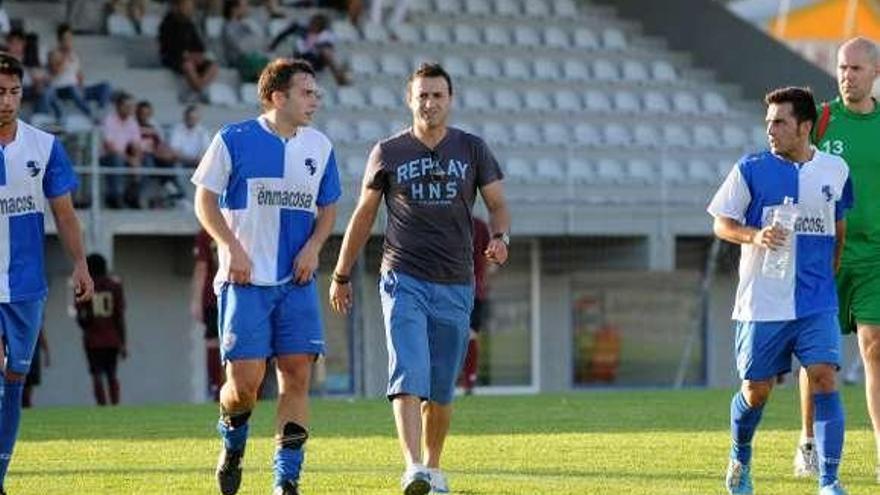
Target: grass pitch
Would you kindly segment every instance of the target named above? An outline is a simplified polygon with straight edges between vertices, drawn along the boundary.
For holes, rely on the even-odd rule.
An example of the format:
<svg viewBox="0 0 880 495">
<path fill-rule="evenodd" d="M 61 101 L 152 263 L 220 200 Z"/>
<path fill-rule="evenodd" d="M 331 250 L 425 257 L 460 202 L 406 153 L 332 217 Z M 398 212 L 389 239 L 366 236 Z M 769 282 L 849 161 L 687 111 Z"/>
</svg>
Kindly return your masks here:
<svg viewBox="0 0 880 495">
<path fill-rule="evenodd" d="M 728 415 L 731 390 L 685 391 L 605 391 L 525 397 L 466 397 L 459 400 L 444 459 L 453 493 L 461 495 L 626 494 L 640 495 L 679 494 L 721 494 L 729 442 Z M 170 405 L 145 407 L 93 408 L 49 408 L 26 411 L 6 487 L 10 495 L 51 494 L 215 494 L 213 468 L 219 445 L 214 429 L 216 410 L 213 406 Z M 316 400 L 313 404 L 313 422 L 302 485 L 304 494 L 399 494 L 398 481 L 402 468 L 388 404 L 380 400 Z M 791 477 L 791 462 L 799 425 L 794 388 L 776 390 L 755 441 L 754 477 L 758 495 L 816 494 L 815 482 Z M 844 389 L 848 424 L 842 477 L 851 495 L 880 494 L 873 478 L 874 453 L 861 387 Z M 241 494 L 271 494 L 272 428 L 274 409 L 271 403 L 261 403 L 253 417 Z"/>
</svg>

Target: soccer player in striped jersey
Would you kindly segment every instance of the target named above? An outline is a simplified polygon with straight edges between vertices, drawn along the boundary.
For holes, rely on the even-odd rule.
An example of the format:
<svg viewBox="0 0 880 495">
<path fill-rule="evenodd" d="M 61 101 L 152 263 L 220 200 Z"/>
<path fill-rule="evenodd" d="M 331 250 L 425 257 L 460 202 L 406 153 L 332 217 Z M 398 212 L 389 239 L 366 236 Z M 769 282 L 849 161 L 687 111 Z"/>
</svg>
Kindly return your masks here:
<svg viewBox="0 0 880 495">
<path fill-rule="evenodd" d="M 840 358 L 840 330 L 836 314 L 838 308 L 833 268 L 838 258 L 845 228 L 844 211 L 852 206 L 852 187 L 848 177 L 848 168 L 843 159 L 816 149 L 810 145 L 810 135 L 817 116 L 815 103 L 808 89 L 785 88 L 770 92 L 764 100 L 768 106 L 766 120 L 770 151 L 747 155 L 737 163 L 710 203 L 708 211 L 714 218 L 714 231 L 719 238 L 741 245 L 739 280 L 733 314 L 736 325 L 737 368 L 743 385 L 731 403 L 731 427 L 732 445 L 725 483 L 729 494 L 751 495 L 753 491 L 751 476 L 752 441 L 777 375 L 790 372 L 792 354 L 806 367 L 816 415 L 815 422 L 820 495 L 844 495 L 838 476 L 844 437 L 844 411 L 835 380 Z M 788 267 L 781 278 L 764 275 L 761 264 L 770 251 L 783 248 L 787 236 L 791 236 Z M 773 216 L 786 197 L 792 198 L 799 215 L 791 233 L 773 222 Z"/>
<path fill-rule="evenodd" d="M 335 203 L 341 194 L 338 172 L 331 143 L 322 133 L 308 126 L 318 107 L 318 91 L 312 67 L 303 60 L 279 59 L 270 63 L 259 77 L 258 90 L 264 112 L 259 117 L 225 126 L 214 138 L 191 180 L 196 184 L 196 216 L 217 244 L 219 266 L 214 283 L 218 298 L 220 343 L 227 379 L 220 392 L 221 416 L 217 428 L 224 442 L 216 473 L 220 491 L 225 495 L 237 493 L 241 480 L 241 462 L 248 434 L 248 423 L 266 367 L 266 358 L 275 356 L 279 388 L 274 466 L 276 495 L 296 495 L 308 431 L 308 393 L 312 363 L 325 349 L 315 277 L 319 252 L 332 230 L 336 213 Z"/>
<path fill-rule="evenodd" d="M 61 144 L 54 136 L 37 129 L 18 119 L 22 96 L 22 66 L 16 59 L 6 53 L 0 53 L 0 331 L 0 332 L 4 344 L 0 349 L 0 362 L 4 363 L 2 393 L 0 404 L 0 494 L 5 494 L 3 487 L 18 431 L 23 388 L 38 337 L 48 289 L 44 273 L 44 214 L 48 206 L 52 211 L 59 237 L 74 265 L 72 279 L 76 301 L 91 299 L 93 284 L 88 272 L 79 222 L 70 196 L 78 184 L 70 161 Z"/>
</svg>

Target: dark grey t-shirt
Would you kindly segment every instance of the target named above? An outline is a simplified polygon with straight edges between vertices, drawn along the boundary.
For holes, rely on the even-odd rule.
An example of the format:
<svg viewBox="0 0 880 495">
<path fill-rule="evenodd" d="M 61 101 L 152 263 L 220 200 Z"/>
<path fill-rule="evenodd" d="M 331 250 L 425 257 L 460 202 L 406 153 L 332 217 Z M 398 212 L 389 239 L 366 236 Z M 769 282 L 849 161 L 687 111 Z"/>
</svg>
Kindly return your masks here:
<svg viewBox="0 0 880 495">
<path fill-rule="evenodd" d="M 383 269 L 393 269 L 429 281 L 443 283 L 469 283 L 473 282 L 472 235 L 472 210 L 478 188 L 504 178 L 498 163 L 482 139 L 455 128 L 448 128 L 446 135 L 433 151 L 414 137 L 409 129 L 376 144 L 369 155 L 364 181 L 368 188 L 383 191 L 388 212 L 388 221 L 384 238 Z"/>
</svg>

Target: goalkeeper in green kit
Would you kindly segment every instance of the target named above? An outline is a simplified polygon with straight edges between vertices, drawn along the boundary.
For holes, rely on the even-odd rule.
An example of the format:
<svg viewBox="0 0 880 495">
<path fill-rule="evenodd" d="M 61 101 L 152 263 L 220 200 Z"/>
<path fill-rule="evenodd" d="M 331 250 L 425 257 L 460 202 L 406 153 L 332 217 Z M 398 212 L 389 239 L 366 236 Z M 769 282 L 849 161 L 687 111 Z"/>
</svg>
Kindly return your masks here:
<svg viewBox="0 0 880 495">
<path fill-rule="evenodd" d="M 880 107 L 871 94 L 880 61 L 880 54 L 875 44 L 866 38 L 854 38 L 843 44 L 837 54 L 838 99 L 820 105 L 813 138 L 816 147 L 823 151 L 842 156 L 850 168 L 855 200 L 854 207 L 847 212 L 845 241 L 839 266 L 835 267 L 839 301 L 840 324 L 844 334 L 856 333 L 865 371 L 867 407 L 872 422 L 877 452 L 876 477 L 880 484 Z M 804 370 L 801 369 L 800 380 L 802 416 L 802 435 L 795 455 L 794 470 L 795 476 L 813 476 L 818 472 L 816 447 L 813 443 L 813 408 Z"/>
</svg>

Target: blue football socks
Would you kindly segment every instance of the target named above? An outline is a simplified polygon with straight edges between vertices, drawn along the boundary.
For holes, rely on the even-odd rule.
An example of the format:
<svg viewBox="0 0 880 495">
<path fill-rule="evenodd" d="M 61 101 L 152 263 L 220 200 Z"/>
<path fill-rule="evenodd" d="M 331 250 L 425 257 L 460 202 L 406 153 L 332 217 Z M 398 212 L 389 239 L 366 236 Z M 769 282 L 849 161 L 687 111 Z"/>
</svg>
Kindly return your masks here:
<svg viewBox="0 0 880 495">
<path fill-rule="evenodd" d="M 813 395 L 813 400 L 815 412 L 814 428 L 820 475 L 820 486 L 826 486 L 834 483 L 838 478 L 838 471 L 841 458 L 844 440 L 845 419 L 843 407 L 839 392 L 835 391 L 830 393 L 818 393 Z"/>
<path fill-rule="evenodd" d="M 16 440 L 20 422 L 21 406 L 24 383 L 4 381 L 3 386 L 3 396 L 0 402 L 0 436 L 0 487 L 4 485 L 5 478 L 11 458 Z"/>
<path fill-rule="evenodd" d="M 751 443 L 758 425 L 761 419 L 764 405 L 753 408 L 749 406 L 741 391 L 735 394 L 731 403 L 731 429 L 732 445 L 730 457 L 737 460 L 741 463 L 746 465 L 750 464 L 752 452 L 752 448 Z"/>
</svg>

